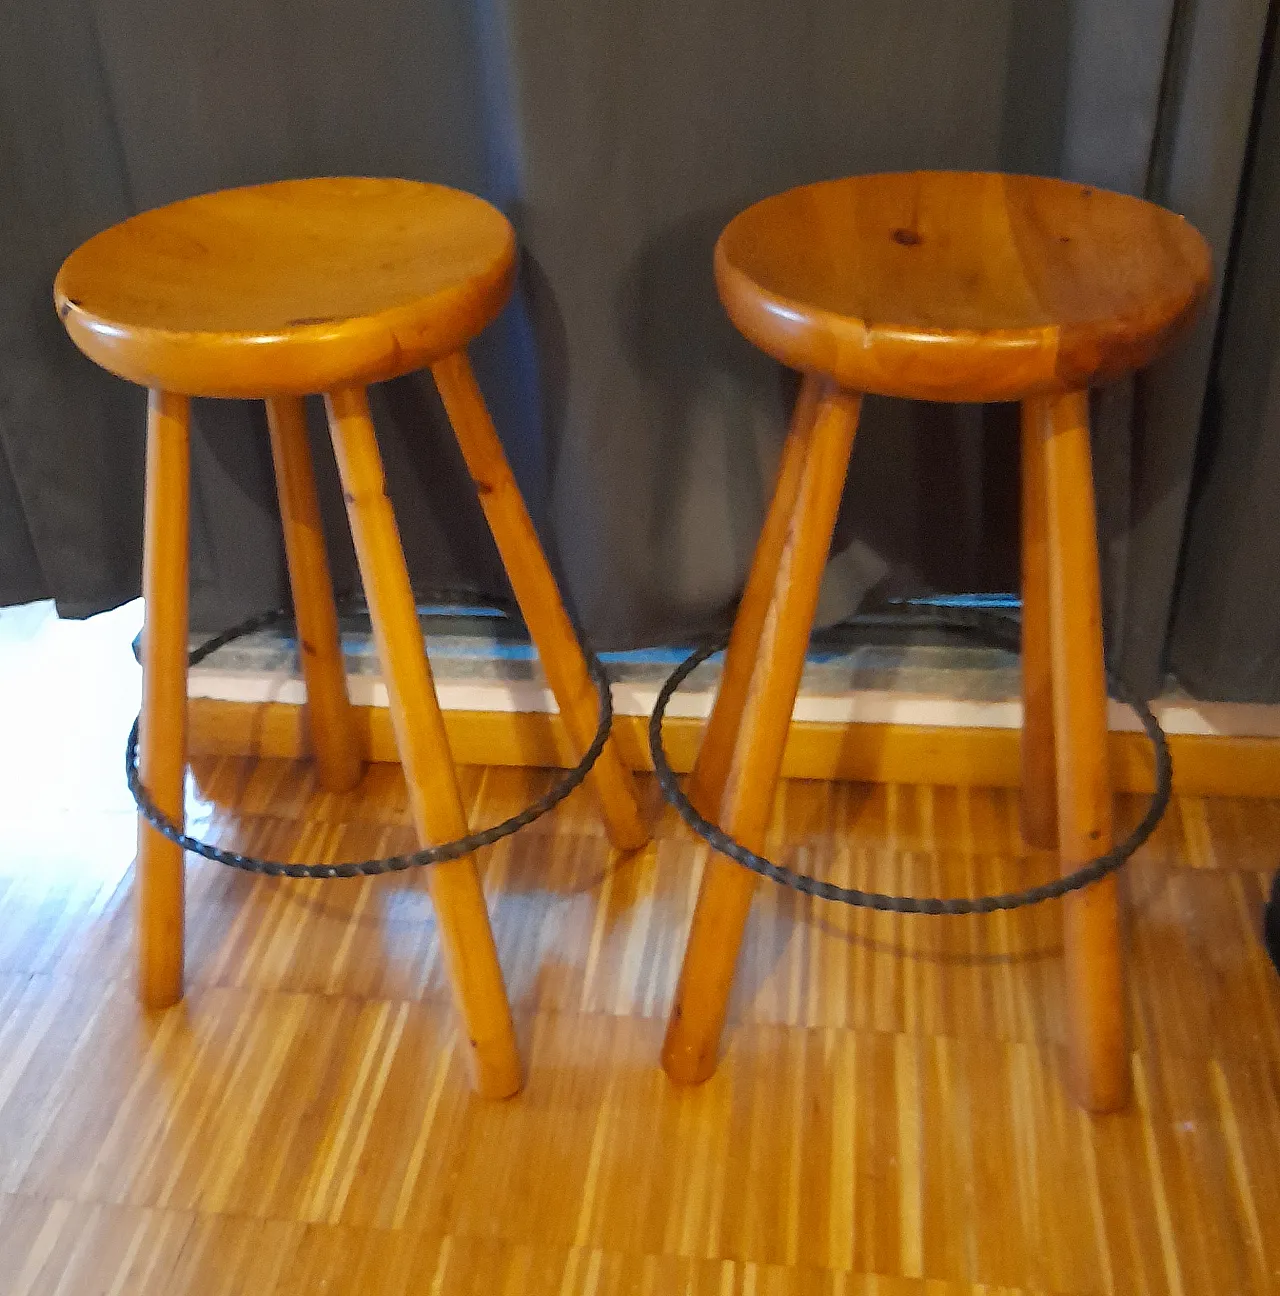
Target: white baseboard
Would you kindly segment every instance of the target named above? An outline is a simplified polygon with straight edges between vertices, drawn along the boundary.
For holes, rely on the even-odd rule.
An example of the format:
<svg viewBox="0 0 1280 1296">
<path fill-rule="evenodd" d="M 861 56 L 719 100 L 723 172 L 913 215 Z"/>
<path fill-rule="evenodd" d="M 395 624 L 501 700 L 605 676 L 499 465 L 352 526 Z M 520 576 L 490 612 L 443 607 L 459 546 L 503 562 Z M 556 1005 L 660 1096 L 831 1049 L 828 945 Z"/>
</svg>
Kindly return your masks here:
<svg viewBox="0 0 1280 1296">
<path fill-rule="evenodd" d="M 859 723 L 942 727 L 1015 729 L 1021 726 L 1021 704 L 1017 698 L 969 699 L 944 693 L 917 693 L 887 689 L 857 689 L 837 694 L 801 691 L 794 713 L 794 719 L 838 724 Z M 1167 734 L 1245 737 L 1280 737 L 1280 705 L 1201 702 L 1176 693 L 1157 699 L 1152 708 Z M 438 678 L 437 691 L 443 710 L 536 713 L 551 713 L 557 709 L 549 689 L 537 682 Z M 189 696 L 250 703 L 272 702 L 299 705 L 306 699 L 302 681 L 291 672 L 241 671 L 195 668 L 190 675 Z M 657 687 L 624 682 L 613 685 L 614 707 L 620 715 L 649 716 L 656 700 Z M 710 713 L 712 689 L 691 687 L 677 694 L 667 712 L 674 717 L 703 718 Z M 374 675 L 350 675 L 348 682 L 353 703 L 386 708 L 386 685 Z M 1109 723 L 1112 731 L 1136 731 L 1141 727 L 1130 707 L 1111 701 Z"/>
</svg>

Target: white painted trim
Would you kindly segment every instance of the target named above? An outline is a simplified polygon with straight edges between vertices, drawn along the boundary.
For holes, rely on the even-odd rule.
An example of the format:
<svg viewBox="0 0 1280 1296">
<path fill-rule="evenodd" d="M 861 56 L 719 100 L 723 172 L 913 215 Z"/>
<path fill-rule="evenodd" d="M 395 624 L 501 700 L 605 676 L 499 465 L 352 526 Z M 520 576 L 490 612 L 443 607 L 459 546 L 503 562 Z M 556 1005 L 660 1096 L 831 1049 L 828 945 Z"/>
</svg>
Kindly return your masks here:
<svg viewBox="0 0 1280 1296">
<path fill-rule="evenodd" d="M 835 695 L 801 693 L 794 712 L 794 719 L 838 724 L 863 723 L 972 728 L 1018 728 L 1021 723 L 1021 703 L 1016 699 L 987 701 L 885 690 L 857 690 Z M 1158 699 L 1153 708 L 1167 734 L 1280 737 L 1280 705 L 1197 702 L 1177 695 Z M 549 713 L 557 710 L 550 690 L 533 682 L 469 681 L 453 682 L 442 679 L 436 682 L 441 706 L 444 710 Z M 190 674 L 190 696 L 251 703 L 271 701 L 297 705 L 306 700 L 302 681 L 288 672 L 231 672 L 196 667 Z M 613 686 L 614 706 L 619 714 L 649 716 L 656 699 L 656 688 L 623 683 Z M 678 693 L 667 712 L 674 717 L 705 718 L 711 710 L 712 692 L 706 689 Z M 353 703 L 386 708 L 386 688 L 378 677 L 359 675 L 348 678 Z M 1131 709 L 1113 701 L 1110 705 L 1110 729 L 1135 731 L 1141 727 Z"/>
</svg>

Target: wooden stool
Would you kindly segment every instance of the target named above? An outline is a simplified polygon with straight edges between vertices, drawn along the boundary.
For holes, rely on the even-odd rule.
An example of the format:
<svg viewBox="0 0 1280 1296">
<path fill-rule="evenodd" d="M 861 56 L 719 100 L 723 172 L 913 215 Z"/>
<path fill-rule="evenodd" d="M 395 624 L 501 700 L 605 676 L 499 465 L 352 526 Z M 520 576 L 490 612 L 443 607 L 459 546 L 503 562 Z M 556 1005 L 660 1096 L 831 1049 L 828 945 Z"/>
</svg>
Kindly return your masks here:
<svg viewBox="0 0 1280 1296">
<path fill-rule="evenodd" d="M 428 845 L 468 832 L 364 387 L 430 365 L 567 729 L 584 752 L 598 724 L 596 695 L 574 632 L 466 357 L 465 344 L 496 317 L 511 293 L 517 253 L 513 230 L 502 214 L 476 197 L 439 186 L 386 179 L 321 179 L 278 183 L 209 194 L 139 215 L 91 239 L 65 261 L 54 287 L 59 314 L 76 345 L 100 366 L 149 389 L 145 514 L 143 688 L 139 773 L 161 810 L 182 821 L 186 726 L 189 396 L 265 399 L 319 778 L 332 790 L 348 790 L 361 774 L 310 458 L 302 396 L 322 391 L 419 840 Z M 506 994 L 475 864 L 466 858 L 430 867 L 429 882 L 455 998 L 467 1031 L 474 1082 L 483 1094 L 505 1097 L 520 1088 L 520 1069 Z M 183 993 L 183 853 L 142 822 L 138 856 L 140 998 L 153 1009 L 174 1004 Z M 610 742 L 591 773 L 611 838 L 622 849 L 647 841 L 630 773 Z"/>
<path fill-rule="evenodd" d="M 1023 820 L 1029 844 L 1058 848 L 1064 873 L 1111 849 L 1106 702 L 1087 388 L 1147 364 L 1192 314 L 1210 282 L 1210 254 L 1201 236 L 1178 216 L 1136 199 L 1060 181 L 989 174 L 918 173 L 851 178 L 804 187 L 762 201 L 732 220 L 717 243 L 715 266 L 722 301 L 737 327 L 758 347 L 805 375 L 770 506 L 728 648 L 720 689 L 691 781 L 690 799 L 750 850 L 762 849 L 863 393 L 952 402 L 1022 401 Z M 1065 900 L 1071 1080 L 1080 1103 L 1097 1112 L 1119 1108 L 1128 1098 L 1128 1067 L 1115 879 L 1109 878 Z M 711 855 L 703 878 L 663 1054 L 671 1078 L 696 1083 L 712 1073 L 755 876 L 722 856 Z"/>
</svg>

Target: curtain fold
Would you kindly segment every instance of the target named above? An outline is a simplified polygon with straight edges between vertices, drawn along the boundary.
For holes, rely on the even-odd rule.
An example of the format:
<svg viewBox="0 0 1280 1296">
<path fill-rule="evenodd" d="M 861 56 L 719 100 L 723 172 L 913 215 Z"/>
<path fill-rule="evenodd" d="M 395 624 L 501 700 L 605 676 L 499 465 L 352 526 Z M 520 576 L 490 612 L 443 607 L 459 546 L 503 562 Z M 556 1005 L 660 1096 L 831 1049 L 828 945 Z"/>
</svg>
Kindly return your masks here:
<svg viewBox="0 0 1280 1296">
<path fill-rule="evenodd" d="M 1276 502 L 1280 497 L 1280 261 L 1275 254 L 1280 225 L 1280 75 L 1272 58 L 1259 111 L 1252 166 L 1222 322 L 1171 639 L 1170 660 L 1179 680 L 1192 691 L 1228 700 L 1280 702 L 1280 599 L 1276 594 L 1280 559 L 1280 533 L 1276 525 Z"/>
<path fill-rule="evenodd" d="M 1148 195 L 1187 216 L 1205 234 L 1215 254 L 1215 288 L 1190 338 L 1138 379 L 1133 461 L 1132 516 L 1124 573 L 1125 636 L 1119 663 L 1126 674 L 1149 693 L 1161 683 L 1157 671 L 1169 664 L 1168 640 L 1196 457 L 1237 212 L 1245 179 L 1244 172 L 1271 0 L 1180 0 L 1173 29 Z M 1224 684 L 1205 678 L 1202 697 L 1225 698 Z M 1266 599 L 1265 586 L 1258 586 L 1253 597 Z"/>
<path fill-rule="evenodd" d="M 47 303 L 58 261 L 87 235 L 132 211 L 216 187 L 306 174 L 393 174 L 459 185 L 492 199 L 514 219 L 524 252 L 516 300 L 473 349 L 478 375 L 533 515 L 585 628 L 601 648 L 674 640 L 726 623 L 745 576 L 779 452 L 794 381 L 734 333 L 715 299 L 710 252 L 719 229 L 743 205 L 786 186 L 851 172 L 928 167 L 1016 169 L 1061 174 L 1163 199 L 1195 219 L 1226 256 L 1262 30 L 1263 0 L 1225 0 L 1213 9 L 1185 0 L 701 0 L 604 7 L 584 0 L 374 0 L 356 23 L 337 0 L 202 3 L 188 0 L 18 0 L 0 16 L 0 192 L 18 195 L 0 203 L 0 598 L 54 594 L 64 614 L 84 614 L 136 595 L 141 544 L 142 397 L 75 354 Z M 867 401 L 819 615 L 828 622 L 853 612 L 868 590 L 970 592 L 1017 588 L 1017 411 Z M 1213 324 L 1148 381 L 1098 396 L 1096 438 L 1110 650 L 1142 688 L 1158 682 Z M 249 403 L 196 403 L 191 607 L 196 626 L 213 629 L 287 595 L 262 412 Z M 421 589 L 457 584 L 498 592 L 504 577 L 429 380 L 414 376 L 375 392 L 375 412 L 411 571 Z M 318 406 L 311 413 L 322 502 L 339 589 L 355 588 L 355 567 Z"/>
<path fill-rule="evenodd" d="M 136 595 L 140 571 L 142 397 L 83 363 L 63 332 L 51 305 L 52 276 L 68 250 L 103 227 L 132 211 L 95 24 L 83 0 L 49 0 L 48 4 L 19 3 L 0 10 L 0 593 L 6 601 L 55 595 L 66 615 L 87 615 Z"/>
</svg>

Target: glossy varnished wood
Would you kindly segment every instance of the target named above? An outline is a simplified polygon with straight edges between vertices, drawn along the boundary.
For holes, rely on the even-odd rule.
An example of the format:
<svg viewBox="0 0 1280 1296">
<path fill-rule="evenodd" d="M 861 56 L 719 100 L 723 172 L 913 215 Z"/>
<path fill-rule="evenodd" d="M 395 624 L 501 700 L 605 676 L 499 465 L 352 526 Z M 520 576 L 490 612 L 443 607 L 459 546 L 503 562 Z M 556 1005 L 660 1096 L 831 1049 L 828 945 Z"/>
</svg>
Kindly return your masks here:
<svg viewBox="0 0 1280 1296">
<path fill-rule="evenodd" d="M 161 807 L 178 809 L 185 761 L 186 515 L 186 397 L 265 397 L 312 725 L 310 741 L 326 787 L 340 793 L 359 779 L 361 755 L 350 705 L 310 462 L 302 395 L 323 391 L 377 648 L 384 667 L 397 751 L 407 773 L 420 842 L 437 843 L 466 835 L 467 827 L 365 394 L 365 385 L 438 363 L 437 378 L 497 538 L 571 732 L 583 750 L 596 727 L 590 681 L 544 558 L 461 348 L 497 314 L 509 295 L 515 266 L 515 234 L 501 213 L 474 196 L 435 185 L 384 179 L 340 178 L 285 182 L 217 192 L 144 213 L 91 239 L 66 260 L 54 286 L 59 315 L 79 349 L 106 369 L 168 395 L 153 395 L 147 494 L 148 679 L 143 747 L 144 779 L 156 780 Z M 464 857 L 431 868 L 429 882 L 456 1001 L 467 1030 L 465 1053 L 478 1090 L 488 1097 L 510 1097 L 522 1083 L 513 1024 L 474 862 Z M 174 1003 L 182 993 L 182 855 L 144 828 L 140 848 L 142 995 L 153 1007 Z M 594 772 L 607 817 L 618 844 L 635 849 L 647 839 L 628 772 L 611 745 Z M 155 434 L 166 422 L 181 426 L 180 450 Z"/>
<path fill-rule="evenodd" d="M 842 390 L 935 401 L 1023 401 L 1024 823 L 1035 845 L 1048 845 L 1055 830 L 1063 869 L 1069 871 L 1110 849 L 1107 710 L 1088 423 L 1088 388 L 1148 363 L 1191 318 L 1210 282 L 1210 254 L 1202 237 L 1180 217 L 1146 202 L 1071 182 L 987 173 L 918 172 L 854 177 L 806 186 L 762 200 L 731 220 L 716 244 L 715 265 L 721 300 L 739 330 L 767 353 Z M 1127 1097 L 1118 914 L 1113 878 L 1065 902 L 1072 1088 L 1084 1107 L 1113 1112 Z M 721 859 L 707 867 L 663 1059 L 672 1076 L 695 1081 L 710 1075 L 750 886 Z M 761 734 L 749 698 L 719 821 L 755 851 L 760 830 L 742 839 L 731 816 L 735 781 L 768 798 L 772 785 L 743 776 L 757 760 L 764 770 L 777 745 L 776 779 L 794 692 L 772 720 L 779 733 Z M 757 598 L 748 590 L 740 639 L 759 642 L 752 692 L 785 653 L 758 629 Z M 713 718 L 706 767 L 716 771 L 728 744 Z M 767 525 L 756 558 L 762 569 L 772 565 L 775 544 Z M 830 535 L 815 528 L 804 543 L 824 547 Z M 753 828 L 763 809 L 755 806 L 745 817 Z M 693 790 L 707 800 L 700 771 Z"/>
<path fill-rule="evenodd" d="M 792 721 L 784 754 L 783 775 L 790 778 L 891 783 L 907 781 L 925 771 L 940 781 L 982 788 L 1019 788 L 1022 756 L 1019 730 L 855 722 Z M 207 756 L 259 756 L 296 759 L 314 755 L 302 706 L 277 702 L 253 703 L 194 697 L 189 703 L 191 752 Z M 1257 797 L 1280 796 L 1280 738 L 1195 734 L 1171 734 L 1175 789 L 1194 796 Z M 444 711 L 450 745 L 457 761 L 528 767 L 568 767 L 576 763 L 576 748 L 558 715 L 541 712 Z M 1149 743 L 1141 732 L 1122 731 L 1109 734 L 1109 764 L 1116 793 L 1150 793 L 1153 783 Z M 355 707 L 360 749 L 372 761 L 397 762 L 394 735 L 386 707 Z M 670 717 L 664 727 L 664 740 L 674 769 L 684 774 L 693 768 L 707 724 L 696 717 Z M 617 715 L 613 738 L 631 770 L 651 770 L 646 716 Z"/>
<path fill-rule="evenodd" d="M 361 388 L 343 388 L 325 396 L 331 432 L 375 640 L 384 671 L 392 721 L 420 842 L 425 845 L 455 840 L 469 832 L 428 661 L 365 391 Z M 465 1051 L 478 1091 L 488 1097 L 508 1097 L 520 1089 L 521 1074 L 511 1015 L 485 904 L 472 858 L 465 857 L 432 866 L 426 873 L 453 992 L 468 1036 Z"/>
<path fill-rule="evenodd" d="M 266 402 L 271 445 L 301 665 L 306 687 L 311 742 L 322 783 L 335 792 L 348 791 L 360 778 L 362 765 L 346 683 L 345 665 L 316 489 L 303 401 L 297 397 L 273 397 Z"/>
<path fill-rule="evenodd" d="M 579 758 L 593 742 L 599 721 L 597 697 L 576 634 L 465 352 L 458 352 L 434 364 L 432 371 L 521 611 Z M 610 737 L 588 776 L 615 845 L 626 851 L 644 846 L 649 834 L 638 805 L 632 777 Z"/>
<path fill-rule="evenodd" d="M 688 794 L 696 809 L 714 820 L 719 811 L 759 650 L 760 644 L 800 486 L 824 380 L 813 374 L 803 379 L 784 444 L 770 504 L 755 549 L 751 568 L 736 612 L 717 693 L 689 784 Z"/>
<path fill-rule="evenodd" d="M 791 516 L 780 553 L 726 782 L 716 821 L 749 850 L 762 851 L 782 762 L 790 719 L 799 685 L 861 405 L 858 398 L 831 391 L 824 393 L 816 411 Z M 715 1069 L 719 1042 L 757 876 L 723 856 L 713 853 L 706 864 L 663 1048 L 662 1062 L 670 1078 L 685 1084 L 705 1081 Z M 778 488 L 789 489 L 785 476 Z"/>
<path fill-rule="evenodd" d="M 143 689 L 139 731 L 139 774 L 155 805 L 172 820 L 181 822 L 187 754 L 186 739 L 187 629 L 190 469 L 189 403 L 185 397 L 152 390 L 148 400 L 143 591 L 148 609 L 142 637 Z M 184 954 L 184 852 L 139 818 L 137 884 L 138 994 L 144 1006 L 154 1009 L 167 1008 L 182 998 Z"/>
<path fill-rule="evenodd" d="M 1052 399 L 1039 421 L 1045 495 L 1049 627 L 1058 799 L 1058 835 L 1061 866 L 1065 873 L 1108 851 L 1113 844 L 1111 824 L 1112 788 L 1108 763 L 1106 679 L 1103 658 L 1101 603 L 1087 393 L 1077 392 Z M 1114 875 L 1065 899 L 1065 955 L 1072 1089 L 1089 1111 L 1115 1111 L 1127 1101 L 1129 1090 L 1117 885 Z"/>
<path fill-rule="evenodd" d="M 1021 657 L 1023 714 L 1021 740 L 1022 827 L 1026 840 L 1040 849 L 1057 848 L 1057 795 L 1053 711 L 1047 497 L 1045 477 L 1044 442 L 1048 434 L 1052 405 L 1051 398 L 1030 398 L 1021 405 Z"/>
<path fill-rule="evenodd" d="M 730 222 L 716 246 L 716 273 L 722 300 L 739 329 L 764 350 L 796 369 L 826 373 L 853 390 L 938 401 L 1020 400 L 1030 394 L 1075 389 L 1146 365 L 1190 317 L 1210 282 L 1210 255 L 1202 236 L 1178 216 L 1134 198 L 1063 181 L 982 173 L 919 172 L 848 178 L 806 186 L 762 200 Z"/>
<path fill-rule="evenodd" d="M 1130 916 L 1133 1106 L 1122 1115 L 1092 1121 L 1069 1104 L 1060 1085 L 1063 1008 L 1060 907 L 975 919 L 905 919 L 832 908 L 761 885 L 748 925 L 718 1075 L 696 1090 L 671 1086 L 654 1064 L 704 854 L 669 813 L 645 852 L 612 857 L 591 798 L 578 794 L 545 821 L 477 857 L 530 1066 L 527 1091 L 509 1104 L 473 1096 L 423 875 L 334 884 L 255 879 L 194 860 L 189 868 L 189 992 L 182 1010 L 140 1019 L 132 1003 L 131 803 L 119 777 L 119 730 L 139 695 L 129 627 L 88 653 L 98 688 L 68 685 L 66 643 L 95 628 L 67 622 L 16 666 L 0 644 L 0 1038 L 0 1288 L 6 1296 L 519 1293 L 534 1296 L 814 1296 L 1100 1296 L 1104 1293 L 1271 1296 L 1280 1259 L 1280 987 L 1256 936 L 1280 836 L 1280 802 L 1182 798 L 1121 882 Z M 1055 859 L 1020 844 L 1016 790 L 787 782 L 779 790 L 767 839 L 780 860 L 848 885 L 964 893 L 1052 877 Z M 416 838 L 406 785 L 395 766 L 373 766 L 350 794 L 325 792 L 307 762 L 198 761 L 186 818 L 213 842 L 312 861 L 411 848 Z M 538 771 L 462 769 L 459 781 L 469 821 L 491 823 L 545 790 L 552 776 Z M 1132 824 L 1141 804 L 1120 799 L 1116 826 Z"/>
<path fill-rule="evenodd" d="M 90 239 L 69 257 L 56 277 L 55 296 L 60 316 L 77 346 L 102 367 L 142 385 L 202 396 L 244 397 L 321 392 L 335 386 L 377 382 L 421 368 L 463 345 L 495 317 L 509 294 L 515 263 L 515 236 L 504 215 L 477 197 L 441 186 L 394 179 L 336 178 L 288 181 L 215 192 L 142 213 Z"/>
</svg>

